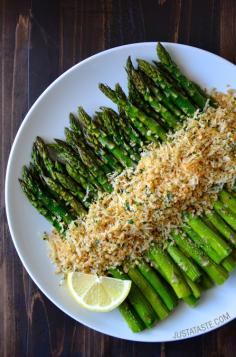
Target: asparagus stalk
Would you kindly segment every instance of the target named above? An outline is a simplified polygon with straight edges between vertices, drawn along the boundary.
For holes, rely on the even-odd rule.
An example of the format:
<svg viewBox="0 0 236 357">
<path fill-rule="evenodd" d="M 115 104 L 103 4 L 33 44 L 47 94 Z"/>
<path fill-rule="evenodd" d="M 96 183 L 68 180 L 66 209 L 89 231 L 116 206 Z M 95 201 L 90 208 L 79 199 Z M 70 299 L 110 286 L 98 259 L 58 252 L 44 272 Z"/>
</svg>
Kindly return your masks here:
<svg viewBox="0 0 236 357">
<path fill-rule="evenodd" d="M 110 172 L 110 168 L 100 160 L 88 146 L 78 137 L 76 133 L 65 127 L 64 131 L 67 143 L 69 145 L 73 148 L 75 152 L 79 155 L 81 160 L 86 166 L 90 167 L 92 166 L 98 170 L 101 170 L 106 174 Z"/>
<path fill-rule="evenodd" d="M 177 304 L 175 298 L 174 298 L 169 290 L 164 284 L 161 280 L 157 273 L 148 264 L 143 261 L 143 262 L 139 264 L 138 269 L 153 288 L 160 296 L 162 300 L 165 304 L 169 311 L 172 311 Z"/>
<path fill-rule="evenodd" d="M 220 261 L 227 257 L 232 251 L 232 250 L 228 244 L 217 234 L 212 230 L 198 217 L 194 217 L 190 215 L 188 215 L 187 222 L 194 231 L 199 234 L 200 237 L 210 246 L 214 249 L 220 258 Z"/>
<path fill-rule="evenodd" d="M 66 135 L 67 133 L 69 141 L 73 142 L 74 145 L 76 149 L 75 152 L 79 148 L 80 148 L 86 151 L 89 156 L 93 158 L 97 165 L 102 167 L 105 172 L 110 172 L 110 169 L 103 160 L 103 157 L 99 157 L 94 151 L 88 144 L 85 137 L 83 132 L 80 126 L 80 124 L 78 120 L 74 115 L 74 114 L 70 113 L 69 118 L 70 125 L 71 129 L 69 132 L 67 127 L 65 134 Z"/>
<path fill-rule="evenodd" d="M 100 160 L 110 167 L 110 169 L 115 171 L 119 173 L 123 170 L 123 168 L 114 156 L 101 146 L 99 142 L 95 142 L 93 136 L 91 141 L 90 139 L 91 139 L 89 135 L 85 136 L 83 131 L 81 129 L 79 122 L 72 113 L 71 115 L 70 113 L 70 124 L 71 128 L 76 135 L 84 141 L 87 146 L 91 148 L 93 152 L 95 151 L 98 156 Z"/>
<path fill-rule="evenodd" d="M 121 314 L 126 321 L 130 329 L 135 333 L 137 333 L 142 331 L 145 329 L 145 325 L 144 324 L 135 311 L 132 307 L 130 303 L 129 303 L 125 300 L 118 308 Z"/>
<path fill-rule="evenodd" d="M 199 91 L 197 86 L 184 75 L 180 70 L 176 64 L 171 58 L 169 54 L 166 50 L 161 44 L 162 43 L 158 43 L 157 46 L 157 53 L 161 61 L 161 62 L 173 77 L 184 89 L 193 101 L 202 109 L 204 109 L 208 99 L 206 95 L 203 95 L 203 93 Z"/>
<path fill-rule="evenodd" d="M 128 98 L 129 102 L 137 107 L 147 114 L 148 116 L 152 117 L 160 124 L 164 127 L 164 129 L 168 130 L 168 127 L 163 120 L 162 120 L 157 111 L 153 111 L 155 110 L 150 106 L 148 102 L 144 100 L 144 99 L 135 86 L 134 83 L 129 80 L 128 85 Z"/>
<path fill-rule="evenodd" d="M 72 194 L 84 203 L 85 207 L 89 208 L 89 203 L 85 201 L 84 202 L 85 193 L 83 189 L 72 179 L 69 176 L 62 173 L 56 172 L 56 177 L 63 187 L 70 191 Z"/>
<path fill-rule="evenodd" d="M 50 158 L 47 150 L 44 151 L 44 155 L 40 158 L 37 154 L 38 152 L 35 145 L 35 149 L 33 154 L 34 164 L 42 177 L 44 181 L 54 195 L 59 196 L 65 203 L 70 205 L 74 211 L 74 215 L 84 212 L 84 207 L 73 195 L 83 199 L 84 193 L 80 186 L 74 181 L 69 177 L 66 176 L 66 169 L 62 164 L 57 161 L 53 162 Z M 45 145 L 41 138 L 41 145 Z M 68 189 L 74 192 L 72 194 L 66 189 Z M 73 190 L 69 184 L 73 185 Z M 51 178 L 47 176 L 50 174 Z M 78 194 L 76 194 L 78 190 Z M 42 160 L 39 162 L 40 159 Z"/>
<path fill-rule="evenodd" d="M 195 231 L 190 227 L 187 225 L 183 225 L 182 228 L 185 233 L 194 241 L 196 245 L 204 251 L 215 263 L 220 264 L 220 263 L 222 260 L 222 259 L 219 255 L 216 250 L 212 248 L 212 247 L 208 242 L 209 238 L 207 239 L 203 238 Z"/>
<path fill-rule="evenodd" d="M 184 90 L 179 84 L 171 75 L 164 65 L 160 62 L 154 61 L 153 62 L 158 69 L 166 79 L 168 82 L 172 83 L 176 90 L 181 93 L 181 94 L 186 95 L 186 91 L 184 91 Z"/>
<path fill-rule="evenodd" d="M 151 328 L 155 322 L 157 318 L 155 313 L 152 307 L 149 303 L 136 285 L 132 282 L 131 289 L 128 296 L 128 300 L 129 302 L 133 307 L 136 312 L 147 328 Z M 109 269 L 109 272 L 113 277 L 118 279 L 129 280 L 129 276 L 126 274 L 115 268 L 111 268 L 113 269 Z"/>
<path fill-rule="evenodd" d="M 129 269 L 128 274 L 131 279 L 138 287 L 143 294 L 149 302 L 153 308 L 157 315 L 161 320 L 165 319 L 168 316 L 169 312 L 168 310 L 161 300 L 159 296 L 153 288 L 149 283 L 139 271 L 136 267 Z"/>
<path fill-rule="evenodd" d="M 166 96 L 172 100 L 175 104 L 178 107 L 186 114 L 192 116 L 193 116 L 196 110 L 195 106 L 192 104 L 188 98 L 176 90 L 172 84 L 166 80 L 162 73 L 156 68 L 152 65 L 146 61 L 141 59 L 137 60 L 140 69 L 158 85 L 161 87 Z"/>
<path fill-rule="evenodd" d="M 138 117 L 132 116 L 128 116 L 122 105 L 116 103 L 118 107 L 119 111 L 119 113 L 125 117 L 127 121 L 131 122 L 136 129 L 137 129 L 140 134 L 145 140 L 145 142 L 159 142 L 159 138 L 151 132 L 145 124 L 141 121 L 140 121 Z M 126 95 L 119 84 L 118 82 L 115 86 L 115 92 L 116 96 L 126 102 L 127 101 L 127 97 Z M 153 117 L 156 119 L 156 116 Z M 135 104 L 133 103 L 131 102 L 131 104 Z M 139 109 L 139 105 L 137 105 L 138 107 Z"/>
<path fill-rule="evenodd" d="M 153 97 L 151 92 L 149 88 L 145 83 L 142 77 L 139 72 L 133 71 L 132 72 L 132 79 L 135 85 L 138 90 L 143 96 L 144 98 L 156 112 L 160 114 L 163 119 L 167 123 L 169 127 L 176 129 L 181 126 L 178 124 L 178 120 L 175 115 L 171 113 L 168 109 Z"/>
<path fill-rule="evenodd" d="M 201 290 L 199 284 L 195 282 L 190 279 L 189 278 L 184 272 L 183 274 L 184 276 L 186 281 L 190 288 L 194 297 L 197 299 L 199 299 L 201 295 Z"/>
<path fill-rule="evenodd" d="M 167 253 L 160 248 L 156 246 L 155 247 L 150 249 L 149 254 L 149 256 L 154 265 L 154 266 L 164 277 L 167 281 L 172 287 L 176 294 L 178 298 L 182 298 L 190 295 L 190 290 L 183 277 L 180 271 L 173 261 L 172 260 L 167 254 Z"/>
<path fill-rule="evenodd" d="M 236 213 L 236 199 L 229 193 L 223 189 L 219 194 L 219 197 L 222 202 L 225 206 L 227 208 L 233 212 L 235 215 Z"/>
<path fill-rule="evenodd" d="M 197 302 L 198 304 L 199 298 L 197 298 L 192 294 L 187 297 L 183 298 L 184 302 L 191 307 L 192 307 L 196 306 Z"/>
<path fill-rule="evenodd" d="M 112 122 L 113 127 L 113 131 L 117 130 L 123 138 L 123 139 L 135 152 L 139 154 L 144 144 L 141 137 L 137 131 L 132 126 L 130 121 L 125 118 L 124 116 L 120 115 L 115 111 L 112 109 L 108 107 L 101 106 L 100 109 L 103 111 L 107 111 L 110 115 L 110 119 Z M 117 137 L 117 132 L 116 135 Z"/>
<path fill-rule="evenodd" d="M 101 112 L 96 112 L 97 115 L 100 120 L 99 124 L 106 130 L 107 134 L 111 136 L 117 145 L 124 148 L 124 149 L 128 154 L 133 161 L 137 163 L 139 161 L 140 157 L 140 153 L 136 151 L 133 147 L 128 144 L 127 145 L 126 139 L 124 134 L 123 136 L 123 132 L 121 129 L 117 124 L 117 118 L 118 114 L 109 108 L 107 108 L 103 107 Z"/>
<path fill-rule="evenodd" d="M 138 70 L 142 75 L 142 76 L 149 87 L 151 91 L 156 99 L 157 100 L 163 103 L 163 105 L 171 111 L 178 119 L 182 121 L 185 117 L 184 113 L 171 101 L 170 101 L 162 91 L 160 87 L 151 80 L 145 73 Z"/>
<path fill-rule="evenodd" d="M 118 118 L 117 116 L 117 124 L 121 126 L 119 127 L 122 127 L 123 131 L 126 136 L 126 140 L 130 143 L 132 147 L 136 147 L 141 151 L 144 145 L 143 138 L 141 134 L 138 131 L 133 125 L 131 120 L 127 119 L 124 115 L 120 114 Z"/>
<path fill-rule="evenodd" d="M 131 118 L 132 122 L 134 122 L 134 120 L 138 120 L 142 122 L 147 128 L 146 132 L 147 131 L 150 130 L 150 132 L 158 139 L 159 137 L 162 141 L 166 139 L 166 134 L 164 130 L 153 118 L 148 116 L 138 108 L 132 104 L 128 102 L 127 97 L 126 100 L 117 94 L 117 90 L 116 92 L 107 86 L 103 84 L 100 84 L 99 87 L 102 92 L 115 103 L 123 108 L 126 113 L 127 116 Z"/>
<path fill-rule="evenodd" d="M 188 94 L 187 93 L 184 89 L 184 88 L 180 86 L 180 85 L 170 73 L 164 64 L 160 62 L 153 61 L 159 70 L 160 70 L 164 77 L 166 77 L 169 82 L 171 82 L 178 92 L 182 93 L 184 95 Z M 210 96 L 196 83 L 192 81 L 193 84 L 202 96 L 206 98 L 206 106 L 207 104 L 207 99 L 209 100 L 209 104 L 214 107 L 218 107 L 218 103 Z"/>
<path fill-rule="evenodd" d="M 89 182 L 80 172 L 80 171 L 73 166 L 66 163 L 66 171 L 72 179 L 82 186 L 86 193 L 86 197 L 87 197 L 85 201 L 90 202 L 95 199 L 97 198 L 97 191 L 95 185 L 93 185 L 93 182 Z"/>
<path fill-rule="evenodd" d="M 172 258 L 179 267 L 180 269 L 188 278 L 194 282 L 199 280 L 201 276 L 201 273 L 197 266 L 175 245 L 172 244 L 172 243 L 168 243 L 167 251 Z"/>
<path fill-rule="evenodd" d="M 70 205 L 73 210 L 75 216 L 78 215 L 83 215 L 87 212 L 86 211 L 84 207 L 80 202 L 81 201 L 76 200 L 74 196 L 69 192 L 65 190 L 58 184 L 52 179 L 44 176 L 43 178 L 47 185 L 51 190 L 53 192 L 60 196 L 65 202 L 70 204 Z"/>
<path fill-rule="evenodd" d="M 80 158 L 83 163 L 89 170 L 96 179 L 101 186 L 108 192 L 110 192 L 112 191 L 112 187 L 108 181 L 106 175 L 102 169 L 100 168 L 98 163 L 92 159 L 86 151 L 81 148 L 80 148 L 79 152 L 79 156 L 77 155 L 75 151 L 74 152 L 75 157 Z M 58 143 L 60 143 L 63 141 L 56 139 L 57 144 Z M 68 137 L 68 130 L 67 132 L 67 139 L 71 140 Z M 71 150 L 73 150 L 72 147 L 71 145 Z"/>
<path fill-rule="evenodd" d="M 107 166 L 103 165 L 103 167 L 100 166 L 98 161 L 94 160 L 90 156 L 87 150 L 86 150 L 74 145 L 76 145 L 72 138 L 71 134 L 73 135 L 70 131 L 70 134 L 68 129 L 67 132 L 67 140 L 68 144 L 70 144 L 79 155 L 81 160 L 88 168 L 93 175 L 97 179 L 99 183 L 107 192 L 111 192 L 112 188 L 106 176 L 106 174 L 110 171 Z"/>
<path fill-rule="evenodd" d="M 203 215 L 201 218 L 204 223 L 209 227 L 217 234 L 218 234 L 220 233 L 207 217 L 206 215 Z"/>
<path fill-rule="evenodd" d="M 158 114 L 158 113 L 154 111 L 151 107 L 152 106 L 146 106 L 149 104 L 144 101 L 142 97 L 141 96 L 141 100 L 143 104 L 143 110 L 138 101 L 134 106 L 140 109 L 139 114 L 140 115 L 132 116 L 132 109 L 131 107 L 129 112 L 129 109 L 126 114 L 128 115 L 130 112 L 130 117 L 132 121 L 138 119 L 139 125 L 143 123 L 143 127 L 149 128 L 150 133 L 148 132 L 149 137 L 149 141 L 151 140 L 152 142 L 157 141 L 161 138 L 161 140 L 163 140 L 161 136 L 161 135 L 165 135 L 166 131 L 168 130 L 168 126 L 166 124 Z M 115 92 L 117 96 L 121 101 L 126 102 L 132 105 L 132 104 L 127 97 L 119 83 L 116 83 L 115 88 Z M 152 123 L 155 125 L 155 121 L 160 127 L 161 132 L 158 137 L 156 133 L 152 131 L 151 127 Z M 118 105 L 118 107 L 122 107 L 122 105 Z M 143 111 L 144 115 L 143 117 L 142 113 Z M 151 117 L 151 123 L 150 121 L 149 117 L 150 119 Z"/>
<path fill-rule="evenodd" d="M 58 232 L 59 234 L 63 234 L 64 230 L 63 224 L 59 223 L 58 218 L 51 213 L 37 198 L 34 194 L 29 188 L 27 184 L 21 179 L 19 179 L 19 181 L 23 191 L 34 208 L 43 216 L 49 221 Z"/>
<path fill-rule="evenodd" d="M 60 219 L 67 225 L 72 221 L 75 217 L 69 213 L 67 208 L 63 205 L 62 204 L 57 202 L 54 198 L 51 197 L 49 193 L 45 192 L 41 185 L 33 175 L 31 170 L 24 166 L 22 170 L 22 174 L 23 180 L 25 184 L 28 188 L 35 196 L 37 200 L 41 201 L 44 206 L 54 215 Z"/>
<path fill-rule="evenodd" d="M 56 143 L 52 143 L 48 145 L 49 147 L 55 151 L 59 159 L 60 159 L 74 168 L 74 170 L 79 171 L 80 175 L 91 182 L 93 185 L 99 189 L 101 189 L 101 185 L 99 183 L 88 169 L 83 163 L 80 159 L 80 158 L 70 146 L 62 140 L 56 139 Z"/>
<path fill-rule="evenodd" d="M 225 206 L 222 202 L 218 200 L 218 201 L 215 202 L 213 207 L 214 207 L 215 210 L 224 221 L 235 231 L 236 231 L 236 214 L 230 210 L 226 207 Z"/>
<path fill-rule="evenodd" d="M 84 207 L 71 193 L 64 189 L 63 185 L 61 185 L 60 179 L 58 180 L 57 174 L 64 176 L 65 169 L 61 163 L 55 162 L 50 158 L 49 153 L 45 144 L 41 138 L 37 137 L 36 141 L 33 148 L 32 155 L 35 166 L 39 173 L 42 177 L 49 190 L 57 196 L 58 195 L 65 203 L 71 205 L 71 210 L 75 216 L 79 214 L 83 214 L 86 212 Z M 50 175 L 51 177 L 47 176 Z M 67 179 L 71 180 L 70 178 Z"/>
<path fill-rule="evenodd" d="M 234 255 L 231 255 L 229 256 L 222 261 L 222 265 L 225 269 L 227 271 L 230 273 L 231 272 L 235 269 L 236 265 L 236 261 L 234 257 L 232 256 Z"/>
<path fill-rule="evenodd" d="M 216 212 L 212 211 L 212 212 L 206 214 L 206 215 L 208 219 L 212 224 L 234 247 L 236 247 L 236 234 L 230 226 L 225 223 L 225 222 Z"/>
<path fill-rule="evenodd" d="M 41 163 L 42 161 L 46 170 L 50 175 L 53 179 L 56 179 L 55 172 L 56 171 L 55 164 L 51 158 L 50 158 L 48 150 L 46 145 L 42 139 L 41 137 L 37 136 L 35 143 L 35 152 L 34 149 L 32 154 L 33 154 L 35 159 L 34 162 L 36 162 L 36 150 L 38 154 L 38 155 L 41 159 Z"/>
<path fill-rule="evenodd" d="M 112 141 L 105 133 L 98 129 L 92 120 L 82 107 L 79 107 L 78 110 L 79 117 L 80 119 L 86 127 L 86 132 L 91 135 L 94 139 L 110 151 L 120 162 L 125 167 L 132 167 L 135 163 L 129 158 L 128 154 Z"/>
<path fill-rule="evenodd" d="M 183 234 L 181 234 L 181 235 L 177 232 L 172 231 L 171 236 L 179 247 L 186 255 L 191 257 L 202 269 L 211 279 L 214 282 L 218 285 L 223 284 L 224 282 L 228 277 L 228 275 L 226 271 L 221 266 L 216 264 L 206 255 L 204 253 L 197 245 Z"/>
<path fill-rule="evenodd" d="M 213 284 L 213 282 L 209 277 L 204 271 L 202 271 L 201 284 L 202 285 L 200 285 L 203 290 L 206 290 L 212 288 Z"/>
<path fill-rule="evenodd" d="M 152 108 L 144 99 L 142 95 L 143 94 L 140 94 L 132 80 L 132 73 L 135 69 L 134 68 L 130 57 L 128 57 L 125 68 L 128 75 L 128 99 L 130 103 L 136 106 L 146 113 L 147 115 L 152 117 L 168 131 L 168 127 L 165 123 L 160 117 L 158 113 L 154 110 Z"/>
</svg>

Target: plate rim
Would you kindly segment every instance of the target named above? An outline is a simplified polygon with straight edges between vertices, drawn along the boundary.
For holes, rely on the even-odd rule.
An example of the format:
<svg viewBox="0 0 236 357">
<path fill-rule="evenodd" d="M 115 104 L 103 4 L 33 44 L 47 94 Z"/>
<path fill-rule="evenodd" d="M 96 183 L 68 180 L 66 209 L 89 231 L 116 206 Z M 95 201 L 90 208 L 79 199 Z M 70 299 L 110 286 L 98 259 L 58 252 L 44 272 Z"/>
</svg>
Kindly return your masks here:
<svg viewBox="0 0 236 357">
<path fill-rule="evenodd" d="M 11 224 L 9 202 L 8 195 L 9 197 L 9 179 L 12 162 L 12 159 L 18 139 L 26 124 L 30 118 L 31 114 L 48 92 L 69 74 L 81 66 L 99 57 L 119 50 L 127 47 L 150 46 L 156 45 L 157 41 L 148 41 L 146 42 L 137 42 L 118 46 L 107 49 L 94 54 L 73 65 L 59 76 L 42 92 L 29 109 L 26 114 L 18 129 L 12 144 L 8 158 L 7 166 L 5 176 L 5 205 L 7 221 L 12 241 L 18 255 L 25 269 L 33 281 L 45 296 L 59 309 L 75 321 L 80 323 L 85 326 L 103 334 L 116 338 L 123 339 L 128 341 L 149 343 L 168 342 L 180 341 L 196 337 L 216 330 L 234 320 L 236 316 L 230 318 L 219 326 L 214 327 L 205 332 L 205 331 L 197 333 L 192 336 L 188 336 L 183 338 L 159 340 L 155 341 L 142 340 L 137 337 L 141 334 L 135 334 L 136 338 L 135 339 L 127 337 L 127 338 L 119 336 L 119 334 L 105 332 L 97 326 L 95 327 L 89 323 L 85 323 L 78 318 L 76 318 L 57 301 L 56 302 L 37 280 L 37 279 L 31 271 L 24 259 L 23 254 L 19 247 Z M 235 70 L 235 64 L 219 55 L 198 47 L 193 46 L 180 43 L 160 41 L 164 46 L 183 47 L 190 48 L 209 54 L 217 59 L 232 65 Z"/>
</svg>

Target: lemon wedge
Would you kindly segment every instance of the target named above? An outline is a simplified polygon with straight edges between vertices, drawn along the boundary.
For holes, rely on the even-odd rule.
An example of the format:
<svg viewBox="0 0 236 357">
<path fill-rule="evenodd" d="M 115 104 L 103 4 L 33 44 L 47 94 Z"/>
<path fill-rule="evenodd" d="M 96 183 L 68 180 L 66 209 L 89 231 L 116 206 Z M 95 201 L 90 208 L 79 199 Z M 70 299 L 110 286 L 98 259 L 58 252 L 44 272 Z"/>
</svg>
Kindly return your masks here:
<svg viewBox="0 0 236 357">
<path fill-rule="evenodd" d="M 122 280 L 103 276 L 99 277 L 96 275 L 82 273 L 76 272 L 72 272 L 68 274 L 67 279 L 68 286 L 71 293 L 75 300 L 83 307 L 89 310 L 99 312 L 107 312 L 111 311 L 121 304 L 125 299 L 130 291 L 131 285 L 131 280 Z"/>
</svg>

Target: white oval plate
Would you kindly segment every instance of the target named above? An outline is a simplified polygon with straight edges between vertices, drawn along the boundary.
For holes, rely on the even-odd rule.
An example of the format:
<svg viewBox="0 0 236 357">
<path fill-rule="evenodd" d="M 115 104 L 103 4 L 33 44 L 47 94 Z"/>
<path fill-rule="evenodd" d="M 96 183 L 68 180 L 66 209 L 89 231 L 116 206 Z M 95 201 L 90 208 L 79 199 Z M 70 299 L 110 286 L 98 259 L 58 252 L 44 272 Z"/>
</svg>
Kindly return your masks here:
<svg viewBox="0 0 236 357">
<path fill-rule="evenodd" d="M 126 89 L 126 74 L 123 67 L 129 54 L 134 61 L 138 56 L 151 61 L 156 59 L 155 43 L 138 43 L 114 48 L 95 55 L 74 66 L 52 83 L 37 100 L 26 116 L 16 136 L 9 158 L 6 177 L 6 208 L 8 221 L 12 238 L 17 251 L 26 269 L 36 284 L 53 303 L 68 315 L 85 325 L 103 333 L 117 337 L 135 341 L 156 342 L 175 340 L 197 335 L 218 327 L 222 325 L 236 317 L 236 305 L 234 301 L 236 294 L 235 274 L 221 287 L 214 288 L 204 294 L 198 307 L 192 309 L 181 303 L 171 317 L 151 329 L 138 334 L 131 332 L 117 310 L 110 313 L 99 314 L 87 311 L 79 307 L 69 293 L 66 286 L 59 286 L 60 277 L 55 275 L 55 268 L 49 260 L 47 246 L 41 238 L 43 231 L 49 231 L 51 227 L 44 218 L 37 213 L 22 193 L 18 182 L 23 164 L 29 163 L 33 140 L 38 134 L 46 140 L 51 140 L 56 137 L 63 138 L 63 128 L 68 125 L 68 115 L 70 111 L 76 111 L 77 105 L 83 105 L 91 115 L 100 105 L 113 105 L 98 89 L 98 82 L 104 82 L 113 87 L 117 81 Z M 229 85 L 235 86 L 236 80 L 236 69 L 234 65 L 215 55 L 197 48 L 171 43 L 164 43 L 168 50 L 187 75 L 204 87 L 226 91 Z"/>
</svg>

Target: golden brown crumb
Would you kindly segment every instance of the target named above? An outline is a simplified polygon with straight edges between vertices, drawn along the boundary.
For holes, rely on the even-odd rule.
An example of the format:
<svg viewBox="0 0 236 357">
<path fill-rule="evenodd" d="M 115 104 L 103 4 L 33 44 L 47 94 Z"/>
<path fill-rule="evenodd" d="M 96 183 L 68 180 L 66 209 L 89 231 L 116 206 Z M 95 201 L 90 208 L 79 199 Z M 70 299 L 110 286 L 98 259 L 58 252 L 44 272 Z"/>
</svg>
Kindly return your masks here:
<svg viewBox="0 0 236 357">
<path fill-rule="evenodd" d="M 164 243 L 172 229 L 180 226 L 182 222 L 182 212 L 188 211 L 198 215 L 211 208 L 213 203 L 217 198 L 217 194 L 225 184 L 232 188 L 236 175 L 236 157 L 235 152 L 236 132 L 235 94 L 231 92 L 226 95 L 214 93 L 221 106 L 217 109 L 208 108 L 205 113 L 192 118 L 187 119 L 182 129 L 170 136 L 168 142 L 158 147 L 151 145 L 143 155 L 135 170 L 126 170 L 114 180 L 114 191 L 110 194 L 104 194 L 96 203 L 92 204 L 86 217 L 71 224 L 67 232 L 67 239 L 63 240 L 54 232 L 49 238 L 52 259 L 56 264 L 60 272 L 67 272 L 73 270 L 102 273 L 112 266 L 135 264 L 148 250 L 152 242 L 159 242 Z"/>
</svg>

